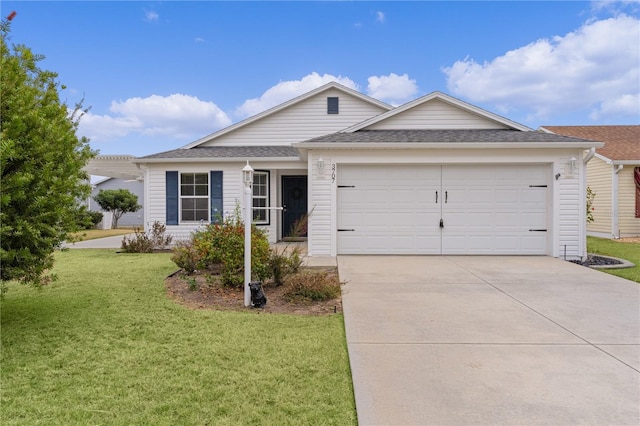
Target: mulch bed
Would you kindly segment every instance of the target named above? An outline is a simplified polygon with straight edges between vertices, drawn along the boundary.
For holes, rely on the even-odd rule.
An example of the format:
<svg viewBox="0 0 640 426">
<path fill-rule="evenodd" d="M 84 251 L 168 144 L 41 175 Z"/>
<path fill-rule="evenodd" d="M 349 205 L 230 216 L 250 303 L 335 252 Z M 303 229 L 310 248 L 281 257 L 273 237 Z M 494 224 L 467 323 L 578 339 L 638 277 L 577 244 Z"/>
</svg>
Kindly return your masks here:
<svg viewBox="0 0 640 426">
<path fill-rule="evenodd" d="M 300 301 L 292 302 L 285 299 L 284 294 L 285 286 L 275 286 L 271 283 L 264 283 L 263 290 L 267 299 L 266 305 L 261 308 L 244 307 L 244 292 L 242 288 L 232 288 L 223 286 L 216 282 L 215 277 L 206 272 L 189 275 L 182 271 L 178 271 L 165 279 L 167 295 L 173 300 L 191 309 L 253 312 L 258 313 L 271 313 L 301 315 L 329 315 L 342 312 L 342 303 L 341 298 L 324 301 Z M 338 281 L 337 268 L 332 268 L 327 271 Z"/>
<path fill-rule="evenodd" d="M 586 260 L 582 261 L 578 260 L 572 260 L 571 262 L 581 265 L 586 266 L 601 266 L 620 265 L 623 263 L 619 260 L 608 257 L 595 255 L 588 255 Z"/>
</svg>

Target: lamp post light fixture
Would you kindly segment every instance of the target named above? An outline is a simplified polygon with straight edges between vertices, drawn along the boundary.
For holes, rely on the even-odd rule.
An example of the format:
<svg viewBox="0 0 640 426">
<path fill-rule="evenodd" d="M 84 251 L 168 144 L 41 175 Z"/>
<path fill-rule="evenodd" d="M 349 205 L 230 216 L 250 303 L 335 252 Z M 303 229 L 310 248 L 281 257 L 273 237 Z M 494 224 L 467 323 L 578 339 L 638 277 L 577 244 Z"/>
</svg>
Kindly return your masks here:
<svg viewBox="0 0 640 426">
<path fill-rule="evenodd" d="M 242 170 L 243 176 L 243 180 L 245 187 L 244 191 L 245 197 L 244 235 L 245 239 L 244 250 L 244 303 L 245 307 L 249 306 L 251 302 L 251 294 L 249 285 L 251 281 L 251 228 L 253 218 L 252 205 L 253 201 L 252 199 L 253 169 L 249 164 L 249 160 Z"/>
</svg>

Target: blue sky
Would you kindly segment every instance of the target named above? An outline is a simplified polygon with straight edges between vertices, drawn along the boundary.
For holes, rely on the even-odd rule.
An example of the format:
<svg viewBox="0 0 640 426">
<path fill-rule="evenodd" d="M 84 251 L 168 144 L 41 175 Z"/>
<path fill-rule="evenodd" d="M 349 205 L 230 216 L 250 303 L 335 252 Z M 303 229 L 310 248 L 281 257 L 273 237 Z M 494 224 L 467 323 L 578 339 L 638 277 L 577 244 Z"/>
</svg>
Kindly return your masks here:
<svg viewBox="0 0 640 426">
<path fill-rule="evenodd" d="M 78 133 L 91 138 L 91 146 L 104 154 L 144 155 L 177 148 L 333 80 L 395 106 L 435 91 L 443 92 L 533 128 L 549 125 L 640 124 L 640 3 L 636 1 L 605 1 L 401 2 L 241 2 L 204 1 L 192 2 L 72 1 L 62 2 L 2 1 L 2 17 L 18 12 L 12 22 L 11 43 L 26 45 L 46 58 L 41 67 L 59 73 L 58 80 L 67 87 L 61 97 L 71 105 L 84 97 L 84 105 L 91 108 L 82 121 Z"/>
</svg>

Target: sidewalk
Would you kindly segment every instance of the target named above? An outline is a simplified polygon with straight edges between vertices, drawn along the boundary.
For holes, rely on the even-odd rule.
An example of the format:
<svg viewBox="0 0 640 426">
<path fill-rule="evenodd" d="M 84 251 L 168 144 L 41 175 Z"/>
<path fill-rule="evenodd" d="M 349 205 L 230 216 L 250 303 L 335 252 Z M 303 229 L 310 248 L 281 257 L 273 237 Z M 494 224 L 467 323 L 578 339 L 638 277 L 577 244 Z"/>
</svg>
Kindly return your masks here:
<svg viewBox="0 0 640 426">
<path fill-rule="evenodd" d="M 97 248 L 106 249 L 120 249 L 122 241 L 125 235 L 130 235 L 126 234 L 124 235 L 119 235 L 95 239 L 77 242 L 75 243 L 64 243 L 62 248 L 77 249 Z"/>
</svg>

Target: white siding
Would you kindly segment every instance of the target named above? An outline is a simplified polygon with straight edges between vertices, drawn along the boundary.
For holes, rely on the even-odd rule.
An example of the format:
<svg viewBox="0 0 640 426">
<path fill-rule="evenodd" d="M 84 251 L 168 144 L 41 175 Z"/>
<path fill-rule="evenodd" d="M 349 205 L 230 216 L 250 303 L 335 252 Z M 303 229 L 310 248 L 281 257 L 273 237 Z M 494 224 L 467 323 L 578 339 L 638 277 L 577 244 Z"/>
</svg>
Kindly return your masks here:
<svg viewBox="0 0 640 426">
<path fill-rule="evenodd" d="M 334 184 L 332 176 L 335 176 L 332 167 L 334 167 L 331 157 L 323 157 L 324 165 L 322 172 L 318 169 L 317 164 L 318 155 L 310 155 L 308 172 L 311 177 L 308 182 L 309 188 L 308 209 L 312 212 L 309 218 L 309 235 L 308 246 L 310 255 L 326 255 L 330 254 L 334 235 L 332 225 L 332 188 Z"/>
<path fill-rule="evenodd" d="M 386 111 L 382 108 L 338 90 L 333 89 L 321 93 L 285 109 L 221 136 L 200 146 L 217 146 L 240 145 L 246 146 L 267 145 L 285 145 L 336 132 Z M 339 114 L 327 114 L 327 97 L 339 97 Z"/>
<path fill-rule="evenodd" d="M 576 170 L 573 176 L 568 175 L 567 157 L 564 157 L 559 160 L 561 175 L 557 182 L 557 189 L 559 193 L 558 215 L 559 221 L 558 225 L 559 251 L 558 256 L 561 258 L 574 259 L 583 257 L 582 250 L 584 245 L 581 241 L 580 237 L 582 224 L 580 218 L 581 209 L 586 208 L 584 202 L 585 197 L 580 190 L 580 170 Z M 577 159 L 581 156 L 575 156 Z"/>
<path fill-rule="evenodd" d="M 592 210 L 594 221 L 587 226 L 588 233 L 596 233 L 603 234 L 608 237 L 612 236 L 611 224 L 612 222 L 612 193 L 611 189 L 612 183 L 612 166 L 599 158 L 595 157 L 587 164 L 587 184 L 595 193 L 595 197 L 593 203 L 594 210 Z"/>
<path fill-rule="evenodd" d="M 506 126 L 488 119 L 461 109 L 440 100 L 434 99 L 417 106 L 380 122 L 367 127 L 367 130 L 391 130 L 414 129 L 503 129 L 507 128 Z"/>
</svg>

